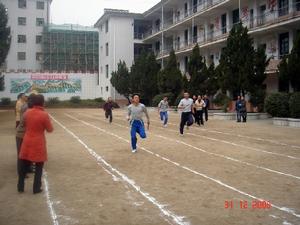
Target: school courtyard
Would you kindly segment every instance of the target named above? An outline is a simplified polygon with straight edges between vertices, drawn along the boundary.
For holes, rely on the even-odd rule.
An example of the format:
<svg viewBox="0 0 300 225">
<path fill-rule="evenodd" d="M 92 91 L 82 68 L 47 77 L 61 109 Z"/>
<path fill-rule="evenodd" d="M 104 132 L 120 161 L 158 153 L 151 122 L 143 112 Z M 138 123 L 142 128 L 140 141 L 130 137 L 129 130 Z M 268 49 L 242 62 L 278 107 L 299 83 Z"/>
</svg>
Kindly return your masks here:
<svg viewBox="0 0 300 225">
<path fill-rule="evenodd" d="M 13 111 L 0 111 L 0 225 L 7 225 L 162 225 L 166 224 L 183 225 L 300 225 L 300 128 L 277 127 L 271 124 L 271 120 L 251 121 L 247 123 L 237 123 L 233 121 L 219 121 L 212 118 L 202 127 L 193 126 L 180 138 L 178 129 L 179 114 L 171 111 L 169 127 L 163 128 L 156 111 L 151 112 L 151 123 L 147 139 L 142 141 L 138 138 L 139 150 L 135 155 L 130 150 L 129 127 L 124 109 L 115 110 L 113 124 L 109 124 L 104 118 L 103 109 L 51 109 L 50 112 L 55 130 L 53 134 L 47 134 L 48 157 L 43 178 L 43 194 L 32 195 L 33 173 L 26 180 L 25 193 L 19 194 L 16 187 L 17 182 L 16 163 L 15 124 Z"/>
</svg>

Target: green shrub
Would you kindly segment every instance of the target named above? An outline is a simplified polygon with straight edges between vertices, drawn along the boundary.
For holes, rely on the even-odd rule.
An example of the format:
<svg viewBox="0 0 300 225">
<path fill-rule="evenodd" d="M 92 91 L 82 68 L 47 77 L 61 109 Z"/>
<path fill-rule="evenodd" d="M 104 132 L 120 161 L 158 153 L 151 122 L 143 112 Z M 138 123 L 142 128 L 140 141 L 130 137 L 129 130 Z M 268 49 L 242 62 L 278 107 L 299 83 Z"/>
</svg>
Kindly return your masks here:
<svg viewBox="0 0 300 225">
<path fill-rule="evenodd" d="M 48 97 L 47 104 L 48 105 L 56 105 L 60 103 L 60 101 L 58 97 L 50 97 L 49 99 Z"/>
<path fill-rule="evenodd" d="M 4 98 L 1 98 L 1 105 L 5 106 L 9 106 L 11 103 L 11 99 L 6 97 L 2 97 Z"/>
<path fill-rule="evenodd" d="M 275 93 L 268 96 L 265 101 L 265 111 L 274 117 L 289 117 L 289 95 L 286 93 Z"/>
<path fill-rule="evenodd" d="M 227 112 L 227 109 L 231 101 L 231 100 L 227 95 L 223 93 L 219 93 L 213 100 L 212 102 L 217 106 L 222 107 L 222 110 L 225 112 Z"/>
<path fill-rule="evenodd" d="M 100 97 L 101 98 L 97 98 L 93 100 L 97 102 L 99 103 L 102 103 L 106 101 L 102 100 L 104 99 Z"/>
<path fill-rule="evenodd" d="M 152 106 L 156 107 L 156 105 L 157 107 L 159 103 L 164 97 L 168 97 L 169 103 L 171 105 L 173 105 L 175 99 L 174 99 L 175 97 L 173 93 L 162 93 L 164 94 L 159 94 L 155 96 L 154 97 L 152 100 Z"/>
<path fill-rule="evenodd" d="M 73 96 L 70 98 L 70 102 L 74 104 L 80 104 L 81 103 L 81 99 L 80 96 Z"/>
<path fill-rule="evenodd" d="M 300 92 L 297 92 L 292 94 L 289 100 L 289 104 L 290 116 L 293 118 L 300 118 Z"/>
<path fill-rule="evenodd" d="M 181 94 L 179 95 L 178 95 L 174 102 L 174 107 L 175 105 L 176 109 L 179 104 L 181 100 L 182 98 L 183 100 L 183 95 Z"/>
</svg>

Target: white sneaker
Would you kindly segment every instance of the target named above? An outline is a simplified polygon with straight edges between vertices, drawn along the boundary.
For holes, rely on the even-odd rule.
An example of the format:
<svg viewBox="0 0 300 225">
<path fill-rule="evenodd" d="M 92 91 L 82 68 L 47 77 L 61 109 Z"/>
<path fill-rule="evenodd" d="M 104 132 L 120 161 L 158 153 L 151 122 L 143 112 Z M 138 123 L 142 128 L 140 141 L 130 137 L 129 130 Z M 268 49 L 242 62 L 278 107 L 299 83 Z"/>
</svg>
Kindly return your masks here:
<svg viewBox="0 0 300 225">
<path fill-rule="evenodd" d="M 137 149 L 132 149 L 132 153 L 136 153 L 137 151 Z"/>
<path fill-rule="evenodd" d="M 180 137 L 183 137 L 184 135 L 185 134 L 180 134 Z"/>
<path fill-rule="evenodd" d="M 166 129 L 167 125 L 167 124 L 165 124 L 164 126 Z"/>
</svg>

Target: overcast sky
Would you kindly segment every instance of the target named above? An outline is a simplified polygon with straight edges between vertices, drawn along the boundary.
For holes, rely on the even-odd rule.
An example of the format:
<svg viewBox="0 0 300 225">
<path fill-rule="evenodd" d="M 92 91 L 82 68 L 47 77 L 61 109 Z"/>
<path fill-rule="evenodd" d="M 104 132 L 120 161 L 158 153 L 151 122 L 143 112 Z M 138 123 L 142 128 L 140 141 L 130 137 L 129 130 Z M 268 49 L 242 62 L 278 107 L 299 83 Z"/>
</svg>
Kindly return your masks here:
<svg viewBox="0 0 300 225">
<path fill-rule="evenodd" d="M 86 26 L 93 26 L 97 21 L 103 13 L 104 8 L 124 9 L 134 12 L 141 13 L 147 10 L 160 1 L 158 0 L 53 0 L 51 8 L 51 22 L 57 24 L 69 23 L 85 25 Z"/>
</svg>

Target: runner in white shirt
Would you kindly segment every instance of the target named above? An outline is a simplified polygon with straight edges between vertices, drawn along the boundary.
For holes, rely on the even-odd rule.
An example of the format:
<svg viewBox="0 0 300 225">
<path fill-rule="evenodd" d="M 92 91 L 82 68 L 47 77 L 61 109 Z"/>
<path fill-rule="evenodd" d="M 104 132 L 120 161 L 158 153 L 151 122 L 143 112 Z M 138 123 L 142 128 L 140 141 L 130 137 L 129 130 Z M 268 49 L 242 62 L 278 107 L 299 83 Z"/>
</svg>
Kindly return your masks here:
<svg viewBox="0 0 300 225">
<path fill-rule="evenodd" d="M 169 107 L 168 98 L 165 96 L 160 102 L 158 105 L 158 110 L 160 117 L 161 121 L 163 121 L 164 128 L 165 127 L 167 127 L 168 117 L 168 111 Z"/>
<path fill-rule="evenodd" d="M 183 135 L 184 127 L 186 124 L 188 127 L 191 126 L 193 124 L 193 120 L 192 113 L 194 107 L 193 98 L 192 100 L 189 96 L 189 93 L 185 92 L 184 95 L 184 97 L 180 102 L 178 106 L 178 110 L 179 109 L 182 111 L 181 116 L 180 130 L 180 134 Z"/>
</svg>

